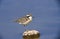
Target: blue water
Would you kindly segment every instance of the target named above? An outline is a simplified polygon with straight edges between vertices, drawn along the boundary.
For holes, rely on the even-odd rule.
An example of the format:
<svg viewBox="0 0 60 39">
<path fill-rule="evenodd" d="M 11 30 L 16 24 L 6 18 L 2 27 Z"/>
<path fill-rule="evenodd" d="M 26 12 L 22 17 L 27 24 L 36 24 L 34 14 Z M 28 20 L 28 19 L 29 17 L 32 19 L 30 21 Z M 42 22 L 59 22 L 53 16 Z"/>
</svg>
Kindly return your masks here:
<svg viewBox="0 0 60 39">
<path fill-rule="evenodd" d="M 60 39 L 58 38 L 60 33 L 58 33 L 60 30 L 59 31 L 60 27 L 60 10 L 59 12 L 60 8 L 59 10 L 60 6 L 59 8 L 60 2 L 59 4 L 60 1 L 58 0 L 0 0 L 0 32 L 1 36 L 0 34 L 0 39 L 22 39 L 22 35 L 24 31 L 25 31 L 23 26 L 18 24 L 19 23 L 12 22 L 18 18 L 23 16 L 29 13 L 33 13 L 32 14 L 34 17 L 32 22 L 27 26 L 24 28 L 30 29 L 34 29 L 39 31 L 41 35 L 40 38 L 41 39 Z"/>
</svg>

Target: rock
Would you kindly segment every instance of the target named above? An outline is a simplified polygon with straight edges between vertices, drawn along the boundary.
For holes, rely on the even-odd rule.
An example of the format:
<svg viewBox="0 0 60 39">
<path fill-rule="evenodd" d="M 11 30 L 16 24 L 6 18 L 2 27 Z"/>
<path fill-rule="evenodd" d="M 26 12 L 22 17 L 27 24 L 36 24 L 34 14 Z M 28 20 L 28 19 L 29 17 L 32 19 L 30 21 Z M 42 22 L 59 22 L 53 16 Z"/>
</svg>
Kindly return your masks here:
<svg viewBox="0 0 60 39">
<path fill-rule="evenodd" d="M 39 31 L 35 30 L 26 30 L 23 34 L 23 39 L 39 39 L 40 35 Z"/>
</svg>

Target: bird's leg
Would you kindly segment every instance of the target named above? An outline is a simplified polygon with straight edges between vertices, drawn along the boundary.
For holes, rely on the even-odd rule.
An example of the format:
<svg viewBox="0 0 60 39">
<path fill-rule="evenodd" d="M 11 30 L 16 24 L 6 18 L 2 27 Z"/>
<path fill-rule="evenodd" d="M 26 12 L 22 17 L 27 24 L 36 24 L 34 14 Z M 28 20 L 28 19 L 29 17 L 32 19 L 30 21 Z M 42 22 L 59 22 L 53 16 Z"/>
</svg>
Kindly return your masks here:
<svg viewBox="0 0 60 39">
<path fill-rule="evenodd" d="M 25 24 L 24 27 L 26 26 Z"/>
<path fill-rule="evenodd" d="M 28 25 L 26 24 L 25 24 L 24 27 Z"/>
<path fill-rule="evenodd" d="M 24 25 L 25 30 L 26 32 L 26 30 L 25 26 L 27 25 Z"/>
</svg>

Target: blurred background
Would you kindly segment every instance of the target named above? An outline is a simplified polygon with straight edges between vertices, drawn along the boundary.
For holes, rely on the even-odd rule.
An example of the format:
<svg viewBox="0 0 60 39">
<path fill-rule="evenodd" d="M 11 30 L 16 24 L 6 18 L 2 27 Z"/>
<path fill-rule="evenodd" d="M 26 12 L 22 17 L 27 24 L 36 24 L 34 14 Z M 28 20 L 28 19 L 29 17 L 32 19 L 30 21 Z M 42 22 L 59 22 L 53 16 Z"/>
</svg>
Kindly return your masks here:
<svg viewBox="0 0 60 39">
<path fill-rule="evenodd" d="M 41 34 L 40 39 L 60 39 L 60 0 L 0 0 L 0 39 L 22 39 L 22 33 L 25 31 L 23 26 L 18 24 L 19 23 L 12 22 L 15 20 L 20 17 L 25 16 L 27 14 L 32 13 L 32 15 L 36 18 L 33 18 L 33 20 L 28 26 L 24 27 L 28 29 L 33 29 L 38 30 Z"/>
</svg>

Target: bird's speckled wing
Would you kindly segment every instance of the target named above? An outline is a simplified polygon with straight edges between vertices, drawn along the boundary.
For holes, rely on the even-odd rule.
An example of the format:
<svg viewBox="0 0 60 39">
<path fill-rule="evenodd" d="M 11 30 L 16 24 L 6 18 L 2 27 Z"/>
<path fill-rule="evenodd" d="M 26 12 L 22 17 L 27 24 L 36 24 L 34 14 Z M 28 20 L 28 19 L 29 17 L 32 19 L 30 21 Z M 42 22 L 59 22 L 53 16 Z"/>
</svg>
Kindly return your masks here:
<svg viewBox="0 0 60 39">
<path fill-rule="evenodd" d="M 24 17 L 17 19 L 16 22 L 21 23 L 23 23 L 29 20 L 29 18 L 25 17 Z"/>
</svg>

